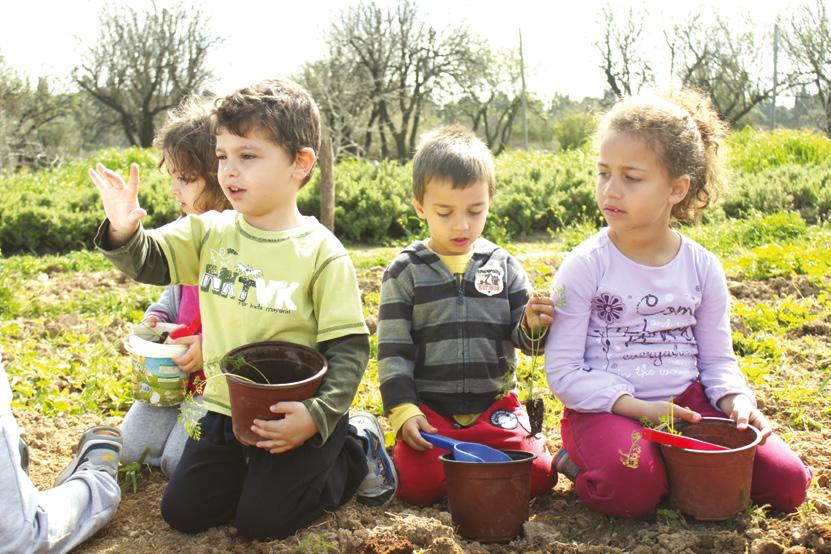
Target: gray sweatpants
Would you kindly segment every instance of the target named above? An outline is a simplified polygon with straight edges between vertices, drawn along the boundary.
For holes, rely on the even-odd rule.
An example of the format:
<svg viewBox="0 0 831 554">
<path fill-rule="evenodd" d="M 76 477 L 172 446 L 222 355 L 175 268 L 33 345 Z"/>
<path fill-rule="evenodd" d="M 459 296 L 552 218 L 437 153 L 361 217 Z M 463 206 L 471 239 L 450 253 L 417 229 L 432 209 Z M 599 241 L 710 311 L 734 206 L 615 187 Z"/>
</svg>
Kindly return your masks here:
<svg viewBox="0 0 831 554">
<path fill-rule="evenodd" d="M 20 466 L 19 441 L 20 430 L 11 411 L 11 392 L 7 375 L 0 361 L 0 554 L 11 554 L 51 552 L 67 552 L 94 534 L 111 520 L 121 499 L 121 491 L 114 478 L 104 471 L 84 470 L 77 472 L 60 486 L 39 492 Z"/>
<path fill-rule="evenodd" d="M 121 426 L 124 443 L 124 450 L 122 456 L 122 463 L 127 464 L 137 461 L 145 450 L 149 450 L 144 462 L 153 466 L 159 466 L 164 474 L 168 477 L 172 476 L 180 460 L 188 435 L 182 423 L 177 421 L 180 411 L 179 406 L 165 407 L 153 406 L 137 400 L 128 411 Z M 199 410 L 198 420 L 204 413 L 202 406 L 202 397 L 198 396 L 193 400 L 198 404 L 194 409 Z"/>
</svg>

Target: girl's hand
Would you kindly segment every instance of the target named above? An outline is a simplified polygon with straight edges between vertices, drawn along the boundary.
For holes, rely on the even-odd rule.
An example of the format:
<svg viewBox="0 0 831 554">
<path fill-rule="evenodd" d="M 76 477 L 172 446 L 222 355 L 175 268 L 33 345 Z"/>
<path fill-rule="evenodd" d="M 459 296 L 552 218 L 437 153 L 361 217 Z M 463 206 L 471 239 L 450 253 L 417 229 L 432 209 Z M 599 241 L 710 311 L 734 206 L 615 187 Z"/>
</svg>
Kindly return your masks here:
<svg viewBox="0 0 831 554">
<path fill-rule="evenodd" d="M 553 321 L 554 313 L 554 304 L 550 297 L 539 294 L 535 294 L 530 297 L 526 305 L 524 313 L 525 323 L 529 329 L 533 329 L 550 326 Z"/>
<path fill-rule="evenodd" d="M 147 327 L 152 328 L 156 328 L 155 327 L 159 321 L 158 317 L 154 315 L 150 315 L 141 322 L 141 324 L 146 326 Z"/>
<path fill-rule="evenodd" d="M 429 433 L 437 433 L 438 429 L 429 424 L 425 416 L 421 415 L 417 415 L 408 419 L 401 427 L 399 431 L 400 438 L 412 449 L 418 451 L 425 451 L 431 449 L 433 446 L 421 436 L 419 431 L 423 430 Z"/>
<path fill-rule="evenodd" d="M 256 442 L 256 446 L 264 449 L 273 454 L 277 454 L 285 452 L 301 445 L 318 432 L 318 427 L 305 405 L 300 402 L 286 401 L 270 406 L 270 412 L 286 414 L 284 418 L 279 420 L 254 420 L 251 430 L 266 440 Z"/>
<path fill-rule="evenodd" d="M 192 373 L 201 369 L 203 364 L 202 345 L 201 335 L 193 335 L 191 336 L 181 337 L 173 341 L 174 344 L 188 345 L 188 350 L 181 356 L 170 359 L 183 371 L 187 373 Z"/>
<path fill-rule="evenodd" d="M 758 409 L 754 407 L 751 399 L 742 394 L 730 394 L 721 398 L 718 402 L 719 408 L 732 420 L 736 422 L 738 429 L 742 430 L 747 428 L 748 423 L 757 428 L 761 432 L 762 440 L 761 444 L 764 444 L 768 436 L 772 433 L 772 429 L 768 421 Z"/>
<path fill-rule="evenodd" d="M 120 175 L 99 163 L 95 169 L 89 168 L 89 176 L 100 192 L 105 213 L 110 223 L 108 234 L 108 246 L 112 248 L 118 247 L 126 243 L 138 229 L 140 220 L 148 214 L 138 203 L 139 169 L 137 164 L 131 164 L 129 178 L 126 184 Z"/>
<path fill-rule="evenodd" d="M 639 421 L 645 417 L 655 424 L 661 423 L 661 418 L 672 414 L 673 417 L 687 422 L 696 423 L 701 420 L 701 414 L 688 408 L 675 405 L 667 401 L 646 401 L 637 399 L 630 395 L 624 395 L 617 400 L 612 409 L 613 413 L 627 417 Z"/>
</svg>

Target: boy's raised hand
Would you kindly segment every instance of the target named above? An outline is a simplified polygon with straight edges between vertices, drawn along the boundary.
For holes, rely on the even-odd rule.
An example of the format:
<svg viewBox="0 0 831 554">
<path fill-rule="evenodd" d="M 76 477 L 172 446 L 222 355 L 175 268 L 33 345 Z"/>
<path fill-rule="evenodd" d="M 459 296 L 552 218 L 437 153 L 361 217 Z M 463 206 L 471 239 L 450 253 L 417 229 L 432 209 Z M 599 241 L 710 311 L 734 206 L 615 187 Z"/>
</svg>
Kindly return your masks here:
<svg viewBox="0 0 831 554">
<path fill-rule="evenodd" d="M 262 448 L 273 454 L 282 453 L 302 445 L 318 431 L 317 425 L 306 407 L 302 402 L 290 401 L 276 403 L 269 408 L 271 412 L 284 414 L 284 418 L 277 420 L 254 420 L 251 430 L 264 439 L 256 443 L 257 447 Z"/>
<path fill-rule="evenodd" d="M 434 447 L 420 435 L 420 430 L 430 433 L 437 433 L 438 429 L 429 424 L 425 416 L 421 415 L 417 415 L 408 419 L 401 427 L 399 431 L 401 439 L 411 448 L 417 451 L 425 451 Z"/>
<path fill-rule="evenodd" d="M 125 182 L 119 174 L 98 163 L 95 169 L 89 168 L 89 175 L 101 195 L 105 213 L 110 223 L 108 234 L 108 245 L 113 248 L 123 245 L 138 229 L 140 220 L 147 215 L 146 211 L 140 207 L 138 200 L 139 170 L 137 163 L 131 164 L 129 180 Z"/>
</svg>

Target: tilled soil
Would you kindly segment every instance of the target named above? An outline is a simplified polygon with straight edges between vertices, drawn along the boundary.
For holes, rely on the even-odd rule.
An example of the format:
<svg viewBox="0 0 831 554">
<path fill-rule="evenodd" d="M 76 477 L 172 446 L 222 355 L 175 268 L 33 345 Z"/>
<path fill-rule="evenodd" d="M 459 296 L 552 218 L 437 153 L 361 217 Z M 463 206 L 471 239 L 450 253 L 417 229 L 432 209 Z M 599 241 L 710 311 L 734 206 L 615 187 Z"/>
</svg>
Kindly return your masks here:
<svg viewBox="0 0 831 554">
<path fill-rule="evenodd" d="M 88 553 L 119 552 L 149 553 L 172 552 L 321 552 L 402 553 L 418 551 L 433 553 L 462 553 L 552 552 L 583 553 L 628 552 L 639 553 L 765 553 L 831 552 L 831 465 L 829 461 L 829 438 L 826 432 L 800 435 L 792 444 L 797 453 L 813 467 L 817 478 L 809 496 L 814 508 L 807 514 L 770 515 L 762 520 L 743 514 L 725 522 L 665 521 L 655 516 L 637 520 L 610 518 L 587 510 L 577 500 L 570 482 L 562 478 L 550 495 L 535 499 L 531 506 L 531 517 L 524 527 L 524 536 L 506 544 L 484 544 L 468 541 L 456 534 L 446 504 L 420 509 L 396 500 L 385 508 L 369 508 L 352 501 L 291 538 L 269 542 L 249 541 L 239 537 L 234 526 L 221 526 L 197 535 L 187 535 L 171 530 L 161 518 L 159 506 L 166 480 L 158 470 L 143 473 L 136 492 L 127 489 L 114 521 L 76 551 Z M 31 411 L 15 409 L 15 414 L 32 449 L 31 476 L 37 487 L 47 488 L 60 470 L 70 459 L 74 443 L 86 427 L 100 423 L 119 424 L 118 418 L 102 418 L 91 415 L 48 418 Z"/>
</svg>

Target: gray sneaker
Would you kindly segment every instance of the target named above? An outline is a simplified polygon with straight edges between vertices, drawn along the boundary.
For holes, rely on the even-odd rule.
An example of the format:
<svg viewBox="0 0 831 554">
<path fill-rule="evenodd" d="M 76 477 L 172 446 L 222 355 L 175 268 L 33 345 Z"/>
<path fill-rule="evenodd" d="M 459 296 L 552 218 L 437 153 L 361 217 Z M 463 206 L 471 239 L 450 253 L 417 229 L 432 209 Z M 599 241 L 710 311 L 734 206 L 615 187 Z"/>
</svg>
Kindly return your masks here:
<svg viewBox="0 0 831 554">
<path fill-rule="evenodd" d="M 365 444 L 368 472 L 357 491 L 357 499 L 360 503 L 373 506 L 385 506 L 393 499 L 398 485 L 398 479 L 393 462 L 384 447 L 384 436 L 376 418 L 370 413 L 361 411 L 351 415 L 349 421 Z"/>
<path fill-rule="evenodd" d="M 72 460 L 57 477 L 54 486 L 58 486 L 67 480 L 78 471 L 89 470 L 95 470 L 104 471 L 116 478 L 118 468 L 123 447 L 123 439 L 119 429 L 109 426 L 95 426 L 85 431 L 82 435 L 77 446 Z"/>
</svg>

